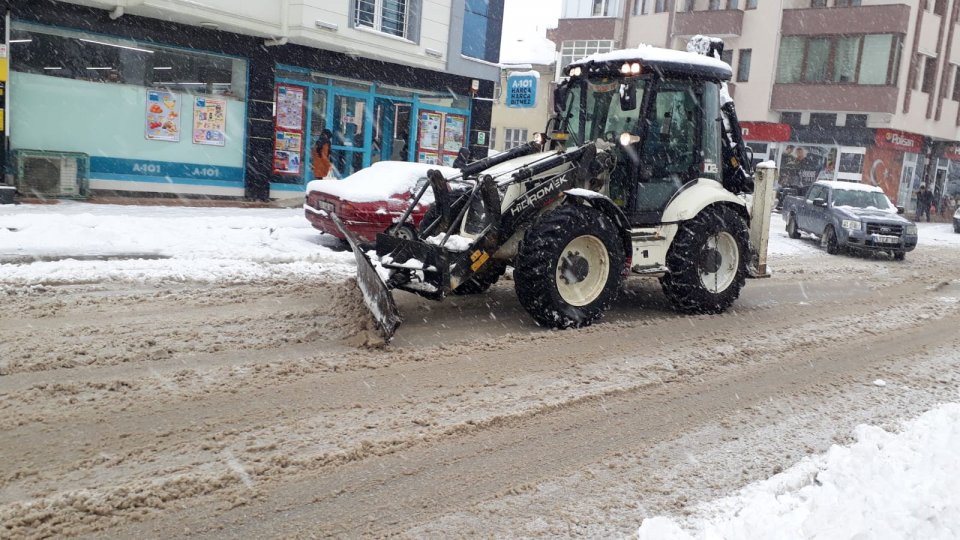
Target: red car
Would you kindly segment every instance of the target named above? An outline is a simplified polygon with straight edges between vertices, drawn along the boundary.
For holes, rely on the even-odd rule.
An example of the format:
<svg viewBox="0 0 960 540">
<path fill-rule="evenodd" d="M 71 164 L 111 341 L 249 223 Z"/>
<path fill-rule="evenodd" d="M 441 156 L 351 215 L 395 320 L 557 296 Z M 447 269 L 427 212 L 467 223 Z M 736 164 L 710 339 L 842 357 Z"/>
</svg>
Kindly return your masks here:
<svg viewBox="0 0 960 540">
<path fill-rule="evenodd" d="M 361 242 L 374 243 L 377 234 L 386 231 L 401 218 L 413 193 L 427 181 L 427 171 L 437 168 L 447 179 L 457 175 L 461 172 L 452 168 L 418 163 L 383 161 L 361 170 L 341 180 L 314 180 L 307 185 L 304 209 L 307 218 L 314 228 L 343 240 L 344 236 L 332 221 L 329 214 L 334 211 L 346 226 Z M 409 238 L 415 238 L 415 231 L 432 201 L 432 195 L 428 192 L 411 213 L 412 226 L 408 223 L 398 230 L 399 234 Z"/>
</svg>

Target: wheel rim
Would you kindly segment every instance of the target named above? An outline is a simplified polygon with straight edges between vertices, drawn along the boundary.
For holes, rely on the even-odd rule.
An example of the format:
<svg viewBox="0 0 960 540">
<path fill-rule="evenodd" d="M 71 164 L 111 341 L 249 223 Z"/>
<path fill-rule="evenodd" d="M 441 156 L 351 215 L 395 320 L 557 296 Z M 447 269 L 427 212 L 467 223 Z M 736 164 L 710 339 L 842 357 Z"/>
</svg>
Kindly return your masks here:
<svg viewBox="0 0 960 540">
<path fill-rule="evenodd" d="M 391 226 L 388 230 L 388 234 L 406 240 L 414 240 L 415 238 L 413 232 L 409 227 L 403 226 L 396 228 Z"/>
<path fill-rule="evenodd" d="M 729 232 L 721 232 L 708 238 L 701 251 L 698 263 L 698 269 L 702 285 L 712 293 L 720 293 L 726 290 L 735 280 L 739 264 L 739 251 L 736 239 Z"/>
<path fill-rule="evenodd" d="M 610 260 L 605 245 L 597 237 L 584 235 L 573 239 L 563 250 L 557 262 L 555 283 L 562 299 L 567 303 L 573 306 L 585 306 L 598 298 L 604 289 L 609 273 Z"/>
</svg>

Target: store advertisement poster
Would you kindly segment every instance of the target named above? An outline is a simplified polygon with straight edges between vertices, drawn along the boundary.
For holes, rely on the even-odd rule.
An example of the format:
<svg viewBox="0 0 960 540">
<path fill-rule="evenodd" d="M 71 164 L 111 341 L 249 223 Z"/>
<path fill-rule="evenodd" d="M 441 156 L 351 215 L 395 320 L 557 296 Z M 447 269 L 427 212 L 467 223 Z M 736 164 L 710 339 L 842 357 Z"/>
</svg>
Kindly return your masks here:
<svg viewBox="0 0 960 540">
<path fill-rule="evenodd" d="M 196 97 L 194 102 L 193 125 L 193 143 L 201 145 L 225 146 L 226 100 L 204 97 Z"/>
<path fill-rule="evenodd" d="M 443 114 L 435 112 L 421 112 L 420 116 L 419 135 L 419 148 L 423 150 L 428 150 L 437 151 L 440 149 L 441 135 L 441 126 L 443 119 Z"/>
<path fill-rule="evenodd" d="M 466 126 L 466 117 L 452 114 L 447 114 L 445 118 L 443 134 L 443 147 L 445 152 L 450 152 L 457 153 L 461 148 L 465 146 Z"/>
<path fill-rule="evenodd" d="M 180 117 L 181 101 L 179 93 L 157 90 L 146 90 L 145 137 L 148 140 L 179 142 L 180 138 Z"/>
<path fill-rule="evenodd" d="M 302 130 L 303 118 L 303 113 L 305 90 L 300 87 L 281 85 L 277 87 L 276 106 L 276 124 L 278 128 L 298 131 Z"/>
<path fill-rule="evenodd" d="M 435 152 L 419 152 L 417 162 L 425 164 L 436 165 L 440 164 L 439 154 Z"/>
<path fill-rule="evenodd" d="M 837 148 L 812 145 L 786 145 L 781 155 L 780 172 L 780 184 L 785 186 L 808 187 L 818 180 L 833 180 L 835 175 Z"/>
<path fill-rule="evenodd" d="M 287 175 L 300 175 L 302 170 L 303 130 L 305 95 L 305 89 L 301 87 L 285 85 L 278 85 L 276 91 L 275 139 L 273 173 Z"/>
</svg>

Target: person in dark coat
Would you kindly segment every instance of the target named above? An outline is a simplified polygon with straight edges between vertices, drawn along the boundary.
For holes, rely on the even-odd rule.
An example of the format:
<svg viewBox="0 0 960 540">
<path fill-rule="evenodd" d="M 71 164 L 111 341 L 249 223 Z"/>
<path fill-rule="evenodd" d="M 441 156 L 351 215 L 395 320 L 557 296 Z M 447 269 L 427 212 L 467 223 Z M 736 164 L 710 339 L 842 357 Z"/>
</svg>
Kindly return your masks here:
<svg viewBox="0 0 960 540">
<path fill-rule="evenodd" d="M 926 184 L 921 184 L 920 188 L 917 193 L 917 206 L 916 219 L 918 222 L 925 213 L 926 216 L 926 221 L 930 223 L 930 209 L 933 202 L 933 194 L 927 189 Z"/>
</svg>

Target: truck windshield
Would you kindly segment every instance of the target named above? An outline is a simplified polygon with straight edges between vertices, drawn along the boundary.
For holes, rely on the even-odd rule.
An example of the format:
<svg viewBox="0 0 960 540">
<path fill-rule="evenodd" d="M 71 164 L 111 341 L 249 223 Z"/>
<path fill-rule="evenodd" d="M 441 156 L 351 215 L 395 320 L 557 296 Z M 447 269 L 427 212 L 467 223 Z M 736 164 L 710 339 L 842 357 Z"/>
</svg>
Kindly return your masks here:
<svg viewBox="0 0 960 540">
<path fill-rule="evenodd" d="M 627 87 L 622 79 L 582 80 L 573 84 L 568 95 L 564 116 L 566 130 L 571 134 L 566 143 L 566 147 L 576 147 L 587 141 L 603 138 L 614 140 L 624 132 L 637 133 L 640 108 L 647 85 L 647 80 L 642 78 L 632 80 L 636 89 L 635 110 L 622 111 L 620 97 L 622 91 L 627 91 Z"/>
<path fill-rule="evenodd" d="M 849 190 L 837 189 L 833 191 L 833 206 L 845 206 L 859 208 L 875 208 L 881 210 L 890 210 L 891 206 L 888 199 L 883 193 L 857 190 Z"/>
</svg>

